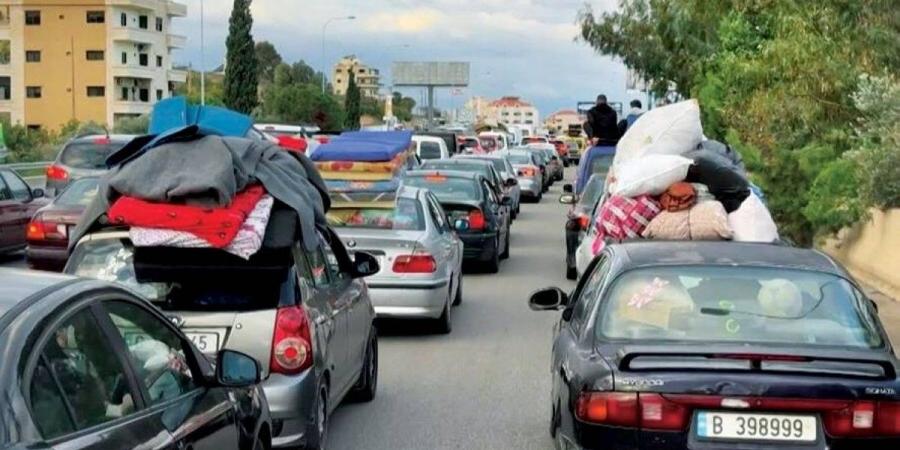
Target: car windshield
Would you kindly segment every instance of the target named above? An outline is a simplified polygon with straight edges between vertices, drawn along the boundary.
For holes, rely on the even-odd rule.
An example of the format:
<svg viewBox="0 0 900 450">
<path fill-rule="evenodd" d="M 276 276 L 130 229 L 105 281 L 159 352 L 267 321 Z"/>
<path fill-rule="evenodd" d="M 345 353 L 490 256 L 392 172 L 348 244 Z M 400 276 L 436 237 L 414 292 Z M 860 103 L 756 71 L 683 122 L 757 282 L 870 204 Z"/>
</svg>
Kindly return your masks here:
<svg viewBox="0 0 900 450">
<path fill-rule="evenodd" d="M 170 289 L 166 283 L 142 283 L 137 280 L 133 260 L 134 254 L 132 248 L 126 239 L 102 239 L 98 240 L 81 242 L 72 253 L 67 264 L 66 272 L 74 275 L 117 283 L 135 290 L 150 300 L 160 300 L 164 298 Z"/>
<path fill-rule="evenodd" d="M 442 201 L 454 201 L 458 200 L 467 201 L 481 201 L 481 190 L 476 180 L 469 178 L 448 177 L 443 175 L 437 174 L 433 175 L 407 177 L 404 181 L 404 185 L 432 190 L 431 191 Z"/>
<path fill-rule="evenodd" d="M 795 345 L 800 346 L 836 346 L 860 348 L 880 348 L 884 344 L 864 296 L 847 281 L 837 276 L 818 272 L 778 268 L 701 266 L 669 266 L 637 269 L 625 273 L 614 282 L 604 299 L 596 327 L 597 335 L 603 338 L 643 341 L 722 342 Z"/>
<path fill-rule="evenodd" d="M 336 205 L 326 214 L 329 224 L 336 227 L 381 229 L 388 230 L 425 230 L 424 216 L 420 203 L 416 200 L 408 198 L 398 198 L 394 208 L 344 208 Z"/>
<path fill-rule="evenodd" d="M 125 142 L 110 141 L 107 139 L 97 139 L 93 141 L 81 141 L 68 144 L 63 150 L 60 155 L 60 163 L 66 166 L 81 169 L 105 169 L 107 157 L 124 146 Z"/>
<path fill-rule="evenodd" d="M 69 184 L 62 193 L 57 196 L 54 203 L 60 206 L 80 206 L 85 207 L 97 196 L 99 181 L 97 178 L 86 178 L 77 180 Z"/>
<path fill-rule="evenodd" d="M 507 155 L 509 160 L 511 164 L 518 165 L 529 165 L 533 163 L 531 156 L 527 154 L 515 153 L 511 153 Z"/>
<path fill-rule="evenodd" d="M 435 159 L 439 159 L 442 157 L 440 145 L 435 142 L 423 141 L 419 143 L 419 154 L 420 158 L 424 160 Z"/>
</svg>

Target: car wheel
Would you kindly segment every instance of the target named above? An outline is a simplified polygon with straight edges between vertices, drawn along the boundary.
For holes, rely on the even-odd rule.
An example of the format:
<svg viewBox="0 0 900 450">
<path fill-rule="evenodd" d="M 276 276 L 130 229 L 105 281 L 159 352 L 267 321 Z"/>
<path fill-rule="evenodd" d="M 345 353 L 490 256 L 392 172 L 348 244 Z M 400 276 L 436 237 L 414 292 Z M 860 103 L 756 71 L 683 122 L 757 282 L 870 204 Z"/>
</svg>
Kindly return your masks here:
<svg viewBox="0 0 900 450">
<path fill-rule="evenodd" d="M 456 294 L 453 302 L 453 306 L 457 306 L 461 304 L 463 300 L 463 278 L 461 274 L 457 276 L 457 283 Z"/>
<path fill-rule="evenodd" d="M 566 274 L 566 278 L 569 280 L 576 280 L 577 278 L 577 269 L 574 267 L 567 267 Z"/>
<path fill-rule="evenodd" d="M 510 242 L 511 238 L 510 231 L 508 228 L 505 242 L 504 249 L 500 256 L 500 259 L 507 260 L 510 256 Z"/>
<path fill-rule="evenodd" d="M 327 407 L 328 391 L 328 387 L 323 385 L 320 389 L 319 397 L 316 407 L 316 415 L 314 427 L 310 430 L 310 434 L 304 450 L 323 450 L 327 448 L 326 446 L 328 427 L 328 411 Z"/>
<path fill-rule="evenodd" d="M 268 448 L 267 444 L 264 442 L 261 435 L 257 435 L 255 439 L 252 448 L 254 450 L 267 450 Z"/>
<path fill-rule="evenodd" d="M 377 335 L 373 327 L 372 335 L 367 346 L 363 368 L 356 386 L 351 394 L 353 400 L 361 402 L 367 402 L 372 401 L 375 397 L 377 389 L 378 369 L 378 344 Z"/>
<path fill-rule="evenodd" d="M 494 251 L 490 260 L 486 262 L 484 268 L 487 273 L 499 273 L 500 255 L 500 248 L 499 235 L 496 239 L 494 247 Z"/>
<path fill-rule="evenodd" d="M 447 334 L 451 333 L 452 329 L 451 319 L 450 317 L 451 301 L 446 301 L 443 312 L 441 316 L 436 320 L 435 325 L 435 332 L 439 334 Z"/>
</svg>

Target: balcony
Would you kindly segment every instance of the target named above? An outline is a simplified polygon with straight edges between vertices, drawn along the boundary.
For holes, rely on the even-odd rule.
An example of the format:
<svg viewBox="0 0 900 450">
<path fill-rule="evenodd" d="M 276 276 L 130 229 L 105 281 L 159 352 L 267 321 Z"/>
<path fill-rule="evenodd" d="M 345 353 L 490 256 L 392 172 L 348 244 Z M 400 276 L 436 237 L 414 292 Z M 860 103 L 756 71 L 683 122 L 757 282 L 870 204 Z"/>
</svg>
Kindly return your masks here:
<svg viewBox="0 0 900 450">
<path fill-rule="evenodd" d="M 155 10 L 158 3 L 157 0 L 109 0 L 107 4 L 114 6 L 121 6 L 153 11 Z"/>
<path fill-rule="evenodd" d="M 150 102 L 133 101 L 125 100 L 118 100 L 118 99 L 113 102 L 113 107 L 112 109 L 114 114 L 150 114 L 152 111 L 154 103 Z"/>
<path fill-rule="evenodd" d="M 162 69 L 148 66 L 147 67 L 134 65 L 114 65 L 111 70 L 113 77 L 147 79 L 152 79 L 159 74 Z"/>
<path fill-rule="evenodd" d="M 186 45 L 186 37 L 182 35 L 172 34 L 168 34 L 166 38 L 167 40 L 167 47 L 171 49 L 174 48 L 184 48 Z"/>
<path fill-rule="evenodd" d="M 168 72 L 168 81 L 176 83 L 187 83 L 187 71 L 181 70 L 170 69 Z"/>
<path fill-rule="evenodd" d="M 158 32 L 134 28 L 118 27 L 112 27 L 110 30 L 110 35 L 113 41 L 141 43 L 146 44 L 152 44 L 158 41 L 159 37 L 159 33 Z"/>
<path fill-rule="evenodd" d="M 187 6 L 184 4 L 175 2 L 171 0 L 167 0 L 167 11 L 169 16 L 176 17 L 187 17 Z"/>
</svg>

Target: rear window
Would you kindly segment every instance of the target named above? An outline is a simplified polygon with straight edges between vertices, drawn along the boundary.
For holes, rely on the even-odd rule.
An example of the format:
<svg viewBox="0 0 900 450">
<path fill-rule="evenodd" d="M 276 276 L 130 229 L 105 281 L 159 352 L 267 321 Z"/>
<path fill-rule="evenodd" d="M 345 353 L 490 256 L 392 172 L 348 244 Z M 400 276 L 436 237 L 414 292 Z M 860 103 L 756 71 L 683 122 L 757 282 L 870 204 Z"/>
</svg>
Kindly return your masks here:
<svg viewBox="0 0 900 450">
<path fill-rule="evenodd" d="M 604 177 L 592 176 L 591 178 L 580 195 L 579 204 L 587 208 L 591 207 L 596 204 L 603 192 L 605 181 Z"/>
<path fill-rule="evenodd" d="M 97 194 L 98 190 L 99 180 L 95 178 L 86 178 L 77 180 L 69 184 L 63 192 L 55 198 L 54 204 L 62 206 L 78 206 L 87 207 Z"/>
<path fill-rule="evenodd" d="M 515 165 L 528 165 L 533 164 L 533 159 L 532 161 L 531 155 L 523 154 L 508 154 L 508 158 L 511 163 Z"/>
<path fill-rule="evenodd" d="M 329 224 L 336 227 L 396 230 L 425 230 L 425 225 L 423 212 L 419 201 L 407 198 L 398 198 L 394 208 L 344 208 L 336 205 L 328 212 L 327 216 Z"/>
<path fill-rule="evenodd" d="M 884 343 L 865 299 L 848 281 L 836 276 L 817 272 L 769 268 L 700 266 L 656 267 L 629 271 L 618 278 L 605 298 L 596 330 L 599 336 L 640 341 L 718 342 L 735 343 L 781 344 L 803 346 L 835 346 L 859 348 L 880 348 Z"/>
<path fill-rule="evenodd" d="M 475 179 L 450 177 L 440 175 L 427 175 L 423 176 L 407 177 L 404 181 L 404 185 L 427 189 L 431 190 L 440 201 L 481 201 L 481 190 L 479 185 Z"/>
<path fill-rule="evenodd" d="M 486 177 L 490 177 L 490 170 L 488 166 L 481 164 L 470 164 L 455 162 L 457 163 L 444 163 L 431 161 L 422 165 L 423 169 L 430 170 L 447 170 L 465 172 L 475 173 L 483 175 Z"/>
<path fill-rule="evenodd" d="M 428 142 L 424 141 L 419 143 L 419 154 L 420 158 L 424 160 L 433 159 L 439 159 L 442 157 L 440 145 L 434 142 Z"/>
<path fill-rule="evenodd" d="M 480 143 L 483 148 L 487 151 L 492 151 L 498 149 L 498 140 L 493 137 L 483 137 L 479 139 Z"/>
<path fill-rule="evenodd" d="M 96 142 L 92 141 L 83 141 L 70 143 L 63 149 L 60 155 L 60 163 L 66 166 L 83 169 L 105 169 L 107 157 L 124 146 L 126 142 L 120 142 L 110 141 L 103 139 L 98 139 Z"/>
</svg>

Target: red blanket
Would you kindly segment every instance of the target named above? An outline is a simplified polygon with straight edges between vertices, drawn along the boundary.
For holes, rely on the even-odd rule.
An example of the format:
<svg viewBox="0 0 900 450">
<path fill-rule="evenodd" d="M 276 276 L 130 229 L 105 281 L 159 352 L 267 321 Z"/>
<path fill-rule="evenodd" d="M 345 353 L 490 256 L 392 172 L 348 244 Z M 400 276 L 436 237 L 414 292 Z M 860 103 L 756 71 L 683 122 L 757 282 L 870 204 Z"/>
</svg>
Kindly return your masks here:
<svg viewBox="0 0 900 450">
<path fill-rule="evenodd" d="M 189 232 L 210 243 L 213 247 L 223 248 L 233 241 L 244 222 L 265 193 L 263 186 L 253 186 L 237 194 L 229 206 L 222 208 L 203 208 L 192 206 L 150 202 L 127 196 L 119 198 L 109 209 L 108 216 L 111 223 L 115 224 Z"/>
</svg>

